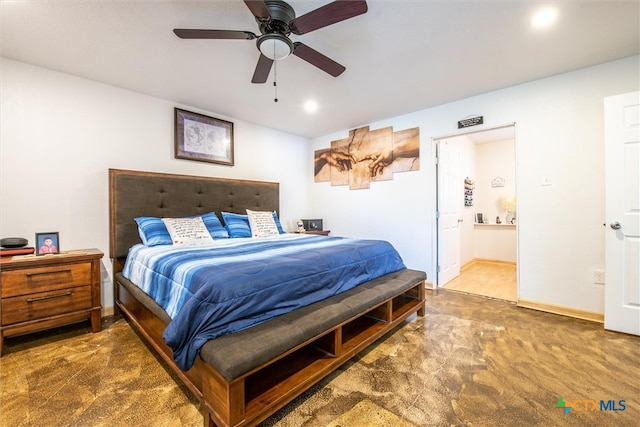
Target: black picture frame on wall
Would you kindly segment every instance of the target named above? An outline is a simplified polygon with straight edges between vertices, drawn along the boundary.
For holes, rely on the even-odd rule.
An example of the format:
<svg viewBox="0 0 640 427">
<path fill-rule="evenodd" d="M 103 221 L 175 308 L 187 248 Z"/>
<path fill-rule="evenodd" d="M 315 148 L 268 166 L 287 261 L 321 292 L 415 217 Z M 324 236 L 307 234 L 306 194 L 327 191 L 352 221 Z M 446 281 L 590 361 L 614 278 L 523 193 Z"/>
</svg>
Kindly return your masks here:
<svg viewBox="0 0 640 427">
<path fill-rule="evenodd" d="M 36 255 L 60 254 L 60 249 L 59 232 L 44 232 L 35 234 L 36 250 Z"/>
<path fill-rule="evenodd" d="M 214 163 L 230 166 L 234 166 L 234 127 L 232 122 L 227 121 L 184 110 L 179 108 L 175 108 L 175 135 L 174 139 L 175 151 L 175 158 Z"/>
</svg>

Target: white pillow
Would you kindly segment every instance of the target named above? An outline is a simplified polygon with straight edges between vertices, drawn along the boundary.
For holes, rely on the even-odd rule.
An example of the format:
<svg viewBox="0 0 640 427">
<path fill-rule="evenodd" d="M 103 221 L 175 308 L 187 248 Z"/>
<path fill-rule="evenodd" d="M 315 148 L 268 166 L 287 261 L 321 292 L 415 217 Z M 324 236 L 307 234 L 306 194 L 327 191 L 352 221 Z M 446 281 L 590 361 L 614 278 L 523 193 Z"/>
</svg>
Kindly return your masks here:
<svg viewBox="0 0 640 427">
<path fill-rule="evenodd" d="M 213 243 L 213 239 L 205 225 L 202 217 L 197 217 L 193 218 L 164 218 L 162 219 L 171 237 L 173 245 L 179 245 L 190 246 L 203 245 Z"/>
<path fill-rule="evenodd" d="M 248 209 L 246 210 L 252 237 L 265 237 L 279 234 L 272 212 L 268 211 L 252 211 Z"/>
</svg>

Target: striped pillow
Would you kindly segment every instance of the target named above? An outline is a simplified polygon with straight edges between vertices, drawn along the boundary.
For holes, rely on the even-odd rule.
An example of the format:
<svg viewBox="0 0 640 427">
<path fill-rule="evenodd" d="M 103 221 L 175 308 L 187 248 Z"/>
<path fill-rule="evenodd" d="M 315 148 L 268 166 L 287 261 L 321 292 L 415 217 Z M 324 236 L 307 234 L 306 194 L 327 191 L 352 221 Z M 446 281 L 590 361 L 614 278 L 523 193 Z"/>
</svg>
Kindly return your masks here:
<svg viewBox="0 0 640 427">
<path fill-rule="evenodd" d="M 278 230 L 279 234 L 285 234 L 285 232 L 282 227 L 281 223 L 276 212 L 277 211 L 274 211 L 272 212 L 275 223 Z"/>
<path fill-rule="evenodd" d="M 152 217 L 137 217 L 135 220 L 138 226 L 138 232 L 143 244 L 146 246 L 167 245 L 172 245 L 172 239 L 166 227 L 160 218 Z"/>
<path fill-rule="evenodd" d="M 229 235 L 226 229 L 222 224 L 220 220 L 214 212 L 210 212 L 201 216 L 205 224 L 211 235 L 214 239 L 229 238 Z"/>
<path fill-rule="evenodd" d="M 243 237 L 251 237 L 251 230 L 248 217 L 247 215 L 238 214 L 226 212 L 221 212 L 222 216 L 225 223 L 225 227 L 228 233 L 228 237 L 232 238 Z M 286 233 L 283 228 L 275 210 L 272 213 L 279 234 L 284 234 Z"/>
<path fill-rule="evenodd" d="M 153 217 L 139 217 L 134 219 L 137 224 L 140 237 L 144 246 L 169 245 L 173 244 L 170 234 L 161 218 Z M 214 212 L 210 212 L 201 216 L 206 227 L 211 235 L 213 239 L 230 238 L 226 229 L 222 224 L 217 216 Z M 199 216 L 192 216 L 191 218 L 196 218 Z"/>
<path fill-rule="evenodd" d="M 244 215 L 226 212 L 221 212 L 224 221 L 225 227 L 230 237 L 232 238 L 251 237 L 251 230 L 249 225 L 248 216 Z"/>
</svg>

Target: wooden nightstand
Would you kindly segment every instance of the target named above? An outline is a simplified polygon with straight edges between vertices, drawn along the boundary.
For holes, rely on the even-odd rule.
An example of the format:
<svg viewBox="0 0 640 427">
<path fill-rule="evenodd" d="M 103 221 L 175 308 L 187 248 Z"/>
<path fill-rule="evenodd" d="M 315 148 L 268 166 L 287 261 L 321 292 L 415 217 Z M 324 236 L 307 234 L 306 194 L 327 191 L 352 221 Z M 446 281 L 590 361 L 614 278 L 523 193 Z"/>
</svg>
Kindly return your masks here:
<svg viewBox="0 0 640 427">
<path fill-rule="evenodd" d="M 4 338 L 15 335 L 23 334 L 89 319 L 93 333 L 101 331 L 101 260 L 103 253 L 96 249 L 85 249 L 51 255 L 24 257 L 8 257 L 0 259 L 0 357 L 2 353 Z"/>
<path fill-rule="evenodd" d="M 308 230 L 303 233 L 301 232 L 295 231 L 296 234 L 304 234 L 321 235 L 328 236 L 330 232 L 330 230 Z"/>
<path fill-rule="evenodd" d="M 328 236 L 330 232 L 330 230 L 307 230 L 305 234 L 312 234 Z"/>
</svg>

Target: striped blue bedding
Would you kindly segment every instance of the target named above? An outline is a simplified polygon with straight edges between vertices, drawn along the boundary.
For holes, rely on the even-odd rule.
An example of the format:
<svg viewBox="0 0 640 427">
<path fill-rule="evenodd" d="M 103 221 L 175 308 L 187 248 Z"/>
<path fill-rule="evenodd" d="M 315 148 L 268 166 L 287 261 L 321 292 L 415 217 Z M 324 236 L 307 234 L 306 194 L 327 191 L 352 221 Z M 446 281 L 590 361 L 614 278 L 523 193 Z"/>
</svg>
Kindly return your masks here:
<svg viewBox="0 0 640 427">
<path fill-rule="evenodd" d="M 165 310 L 172 319 L 162 336 L 172 350 L 175 361 L 181 369 L 188 370 L 193 364 L 201 346 L 211 339 L 256 325 L 279 315 L 335 295 L 380 276 L 406 268 L 400 256 L 390 243 L 383 241 L 299 234 L 283 234 L 264 238 L 243 238 L 216 240 L 211 245 L 183 247 L 177 246 L 159 246 L 147 247 L 140 244 L 131 248 L 123 270 L 123 275 L 149 295 Z"/>
</svg>

